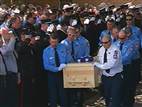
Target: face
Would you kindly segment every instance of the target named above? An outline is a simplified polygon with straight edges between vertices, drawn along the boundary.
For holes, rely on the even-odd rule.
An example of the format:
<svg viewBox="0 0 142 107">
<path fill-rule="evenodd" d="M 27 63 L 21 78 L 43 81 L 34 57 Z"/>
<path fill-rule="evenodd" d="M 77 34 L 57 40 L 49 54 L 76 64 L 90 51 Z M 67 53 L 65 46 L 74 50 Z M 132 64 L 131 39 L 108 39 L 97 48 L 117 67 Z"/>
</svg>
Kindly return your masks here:
<svg viewBox="0 0 142 107">
<path fill-rule="evenodd" d="M 113 23 L 111 22 L 107 22 L 107 28 L 108 30 L 112 30 L 113 26 Z"/>
<path fill-rule="evenodd" d="M 16 23 L 13 23 L 14 28 L 18 29 L 19 28 L 21 27 L 21 23 L 20 18 L 17 18 L 15 22 Z"/>
<path fill-rule="evenodd" d="M 131 26 L 132 24 L 132 18 L 126 18 L 126 20 L 127 26 Z"/>
<path fill-rule="evenodd" d="M 68 39 L 71 41 L 73 41 L 75 37 L 75 34 L 68 33 Z"/>
<path fill-rule="evenodd" d="M 105 37 L 103 37 L 101 41 L 102 44 L 105 49 L 108 49 L 111 45 L 111 40 L 110 42 L 109 38 Z"/>
<path fill-rule="evenodd" d="M 54 47 L 56 47 L 58 43 L 58 39 L 54 39 L 50 38 L 50 42 L 49 40 L 51 46 Z"/>
<path fill-rule="evenodd" d="M 119 34 L 119 32 L 117 28 L 113 28 L 112 31 L 112 36 L 115 38 L 117 38 Z"/>
<path fill-rule="evenodd" d="M 47 24 L 42 24 L 41 27 L 42 30 L 45 31 L 47 30 L 48 26 Z"/>
<path fill-rule="evenodd" d="M 36 18 L 34 17 L 32 17 L 28 19 L 31 24 L 34 24 L 36 20 Z"/>
<path fill-rule="evenodd" d="M 120 31 L 119 34 L 118 39 L 119 37 L 119 40 L 123 42 L 126 38 L 126 34 L 124 32 Z"/>
<path fill-rule="evenodd" d="M 80 36 L 80 30 L 78 29 L 76 29 L 76 37 Z"/>
</svg>

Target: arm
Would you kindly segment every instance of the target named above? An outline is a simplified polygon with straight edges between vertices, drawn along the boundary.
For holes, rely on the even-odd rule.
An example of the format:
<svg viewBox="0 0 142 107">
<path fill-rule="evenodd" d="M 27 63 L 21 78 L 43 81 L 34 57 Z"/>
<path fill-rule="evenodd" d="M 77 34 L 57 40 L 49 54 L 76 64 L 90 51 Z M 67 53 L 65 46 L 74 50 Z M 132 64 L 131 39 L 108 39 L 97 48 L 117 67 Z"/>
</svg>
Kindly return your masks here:
<svg viewBox="0 0 142 107">
<path fill-rule="evenodd" d="M 116 49 L 113 53 L 113 54 L 110 55 L 110 57 L 107 62 L 103 64 L 97 62 L 96 61 L 95 66 L 103 70 L 111 69 L 111 68 L 115 67 L 116 63 L 117 64 L 120 57 L 120 52 L 117 50 Z"/>
<path fill-rule="evenodd" d="M 55 72 L 58 72 L 58 67 L 56 67 L 52 65 L 49 63 L 49 59 L 47 58 L 49 58 L 48 53 L 46 50 L 44 50 L 43 55 L 43 61 L 44 69 L 47 70 Z"/>
</svg>

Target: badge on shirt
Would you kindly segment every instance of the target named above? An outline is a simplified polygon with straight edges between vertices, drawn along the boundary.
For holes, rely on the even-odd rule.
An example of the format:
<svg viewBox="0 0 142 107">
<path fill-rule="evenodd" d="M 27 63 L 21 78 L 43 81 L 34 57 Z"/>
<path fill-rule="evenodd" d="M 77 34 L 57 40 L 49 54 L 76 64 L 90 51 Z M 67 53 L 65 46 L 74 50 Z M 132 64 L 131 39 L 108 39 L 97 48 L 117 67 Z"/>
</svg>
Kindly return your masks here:
<svg viewBox="0 0 142 107">
<path fill-rule="evenodd" d="M 116 49 L 114 52 L 113 58 L 116 59 L 118 58 L 118 51 Z"/>
</svg>

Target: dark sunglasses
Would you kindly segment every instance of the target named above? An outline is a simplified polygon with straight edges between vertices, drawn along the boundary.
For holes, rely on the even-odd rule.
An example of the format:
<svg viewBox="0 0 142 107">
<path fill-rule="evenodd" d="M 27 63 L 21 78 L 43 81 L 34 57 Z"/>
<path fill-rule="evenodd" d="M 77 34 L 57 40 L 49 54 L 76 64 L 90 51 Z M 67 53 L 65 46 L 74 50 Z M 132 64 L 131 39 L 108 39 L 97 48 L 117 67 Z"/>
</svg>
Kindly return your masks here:
<svg viewBox="0 0 142 107">
<path fill-rule="evenodd" d="M 102 44 L 106 44 L 110 42 L 110 40 L 106 42 L 101 42 Z"/>
</svg>

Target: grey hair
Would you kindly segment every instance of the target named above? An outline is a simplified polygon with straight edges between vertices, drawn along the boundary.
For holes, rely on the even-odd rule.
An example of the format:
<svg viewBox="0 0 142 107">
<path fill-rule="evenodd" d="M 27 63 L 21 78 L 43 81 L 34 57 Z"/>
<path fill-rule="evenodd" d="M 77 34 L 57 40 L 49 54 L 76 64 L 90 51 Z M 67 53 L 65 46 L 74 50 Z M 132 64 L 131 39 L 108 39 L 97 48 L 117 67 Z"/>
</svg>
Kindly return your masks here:
<svg viewBox="0 0 142 107">
<path fill-rule="evenodd" d="M 102 36 L 101 39 L 102 40 L 103 38 L 107 38 L 110 42 L 112 40 L 111 35 L 105 34 L 107 35 Z"/>
<path fill-rule="evenodd" d="M 132 29 L 129 27 L 125 27 L 122 29 L 126 35 L 128 34 L 132 34 Z"/>
</svg>

